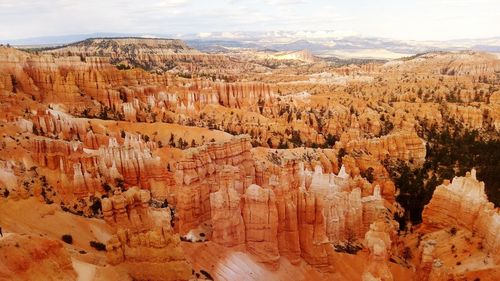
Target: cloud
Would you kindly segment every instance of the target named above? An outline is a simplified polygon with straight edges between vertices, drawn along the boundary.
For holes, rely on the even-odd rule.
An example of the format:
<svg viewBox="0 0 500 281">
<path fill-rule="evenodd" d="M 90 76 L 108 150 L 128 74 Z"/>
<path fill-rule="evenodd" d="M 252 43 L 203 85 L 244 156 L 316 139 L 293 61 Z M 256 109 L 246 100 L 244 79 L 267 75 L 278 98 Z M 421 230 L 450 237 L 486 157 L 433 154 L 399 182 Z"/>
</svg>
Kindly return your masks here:
<svg viewBox="0 0 500 281">
<path fill-rule="evenodd" d="M 303 4 L 307 4 L 308 1 L 304 0 L 264 0 L 264 2 L 268 4 L 279 5 L 292 5 Z"/>
<path fill-rule="evenodd" d="M 497 0 L 437 0 L 403 1 L 384 0 L 376 1 L 363 1 L 363 5 L 356 1 L 326 0 L 215 0 L 208 1 L 180 0 L 88 0 L 84 1 L 70 0 L 0 0 L 0 39 L 7 39 L 57 35 L 103 32 L 161 34 L 191 33 L 195 34 L 219 31 L 262 31 L 285 30 L 295 31 L 304 30 L 334 30 L 339 34 L 358 34 L 409 39 L 444 39 L 462 37 L 485 37 L 498 36 L 499 30 L 484 27 L 500 26 L 500 12 L 497 8 Z"/>
</svg>

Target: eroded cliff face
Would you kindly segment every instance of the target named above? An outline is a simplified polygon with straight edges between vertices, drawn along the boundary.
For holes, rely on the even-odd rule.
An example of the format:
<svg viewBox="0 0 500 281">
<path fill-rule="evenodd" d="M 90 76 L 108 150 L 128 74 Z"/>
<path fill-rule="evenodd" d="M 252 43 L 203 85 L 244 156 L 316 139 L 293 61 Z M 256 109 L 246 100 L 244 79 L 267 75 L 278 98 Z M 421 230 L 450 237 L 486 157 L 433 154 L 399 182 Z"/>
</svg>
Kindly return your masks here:
<svg viewBox="0 0 500 281">
<path fill-rule="evenodd" d="M 389 63 L 385 66 L 389 69 L 417 69 L 421 71 L 432 72 L 438 74 L 464 76 L 491 75 L 500 68 L 500 65 L 497 58 L 492 54 L 470 51 L 461 51 L 457 52 L 445 52 L 441 53 L 437 52 L 418 55 L 415 59 L 411 60 L 407 63 L 403 64 L 393 63 Z"/>
<path fill-rule="evenodd" d="M 249 63 L 237 61 L 224 55 L 203 53 L 195 49 L 190 47 L 184 41 L 173 39 L 119 38 L 92 38 L 65 46 L 45 51 L 43 53 L 53 54 L 60 56 L 78 56 L 82 58 L 91 57 L 104 57 L 110 59 L 110 62 L 123 69 L 128 69 L 136 67 L 140 67 L 149 71 L 160 72 L 172 72 L 190 76 L 194 74 L 217 77 L 230 78 L 240 74 L 244 69 L 251 70 L 259 70 L 264 67 Z"/>
<path fill-rule="evenodd" d="M 449 62 L 450 57 L 427 57 L 430 66 L 411 60 L 384 66 L 377 64 L 356 65 L 333 68 L 327 64 L 312 62 L 306 66 L 293 64 L 264 72 L 252 72 L 256 62 L 237 61 L 224 55 L 208 55 L 194 51 L 175 41 L 147 41 L 141 46 L 137 40 L 109 43 L 104 41 L 72 46 L 39 55 L 0 47 L 0 159 L 0 196 L 16 201 L 31 196 L 75 214 L 103 219 L 113 234 L 99 240 L 107 242 L 106 260 L 92 255 L 87 260 L 94 264 L 111 264 L 111 270 L 121 270 L 136 280 L 186 280 L 194 278 L 191 270 L 214 272 L 222 279 L 235 279 L 238 271 L 258 279 L 290 279 L 293 271 L 307 279 L 376 280 L 402 280 L 403 276 L 434 280 L 460 276 L 486 279 L 497 271 L 499 245 L 498 212 L 486 200 L 483 189 L 472 174 L 439 187 L 424 213 L 424 223 L 405 234 L 395 232 L 399 225 L 392 219 L 401 209 L 395 202 L 398 192 L 383 161 L 391 161 L 419 168 L 427 159 L 425 132 L 458 122 L 494 139 L 497 120 L 498 96 L 487 82 L 493 78 L 496 63 L 484 58 L 442 71 L 442 62 Z M 452 251 L 472 253 L 470 260 L 456 260 Z M 125 49 L 132 44 L 138 53 L 134 59 Z M 149 64 L 161 70 L 132 68 Z M 467 238 L 476 246 L 467 248 L 463 242 Z M 453 226 L 459 229 L 457 235 L 447 234 Z M 457 243 L 456 250 L 450 248 L 449 243 Z M 483 257 L 485 266 L 476 266 Z"/>
<path fill-rule="evenodd" d="M 108 262 L 113 265 L 123 265 L 131 277 L 137 280 L 189 280 L 191 276 L 191 266 L 187 261 L 181 248 L 179 235 L 174 233 L 170 225 L 170 218 L 164 225 L 155 223 L 148 204 L 151 198 L 149 191 L 132 188 L 122 193 L 117 192 L 110 198 L 103 199 L 102 206 L 105 221 L 114 228 L 115 233 L 106 244 Z"/>
<path fill-rule="evenodd" d="M 476 178 L 476 172 L 474 169 L 467 173 L 465 177 L 455 177 L 451 183 L 447 182 L 437 187 L 431 200 L 424 210 L 423 215 L 423 225 L 428 229 L 432 230 L 450 227 L 461 228 L 467 229 L 483 239 L 483 244 L 485 251 L 492 254 L 497 263 L 499 259 L 498 254 L 500 251 L 500 215 L 498 209 L 493 206 L 488 200 L 484 191 L 484 182 L 479 182 Z"/>
<path fill-rule="evenodd" d="M 270 263 L 277 267 L 280 256 L 278 246 L 278 213 L 275 194 L 272 190 L 262 188 L 257 185 L 253 184 L 246 189 L 244 197 L 243 218 L 245 226 L 246 246 L 248 251 L 252 254 L 262 259 L 263 262 Z"/>
<path fill-rule="evenodd" d="M 241 138 L 219 145 L 208 145 L 205 149 L 192 150 L 185 160 L 180 161 L 175 172 L 178 185 L 176 204 L 177 217 L 176 226 L 181 233 L 187 233 L 204 223 L 211 223 L 213 231 L 210 240 L 225 246 L 245 246 L 258 260 L 276 267 L 280 256 L 285 256 L 293 263 L 299 262 L 301 257 L 309 263 L 328 270 L 332 270 L 334 252 L 333 245 L 348 241 L 353 242 L 362 239 L 370 224 L 384 216 L 387 211 L 384 206 L 384 200 L 377 185 L 367 196 L 363 195 L 356 181 L 349 176 L 343 167 L 338 175 L 332 174 L 323 174 L 320 161 L 313 172 L 304 169 L 304 165 L 292 159 L 282 165 L 263 162 L 256 162 L 251 159 L 249 138 Z M 331 167 L 331 162 L 325 162 L 325 167 Z"/>
<path fill-rule="evenodd" d="M 426 153 L 425 146 L 425 142 L 420 138 L 418 136 L 414 130 L 412 131 L 402 131 L 393 133 L 380 138 L 364 139 L 352 134 L 347 133 L 341 136 L 341 141 L 345 148 L 348 152 L 361 151 L 365 150 L 378 159 L 382 160 L 389 157 L 390 158 L 413 162 L 422 164 L 424 162 Z"/>
</svg>

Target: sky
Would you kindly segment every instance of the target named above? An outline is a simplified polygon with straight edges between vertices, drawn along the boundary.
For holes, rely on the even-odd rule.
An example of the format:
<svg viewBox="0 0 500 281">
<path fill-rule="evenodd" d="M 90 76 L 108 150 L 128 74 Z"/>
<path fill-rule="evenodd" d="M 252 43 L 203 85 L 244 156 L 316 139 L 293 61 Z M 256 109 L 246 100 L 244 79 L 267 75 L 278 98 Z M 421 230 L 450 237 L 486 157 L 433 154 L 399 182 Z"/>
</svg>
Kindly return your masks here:
<svg viewBox="0 0 500 281">
<path fill-rule="evenodd" d="M 211 32 L 256 31 L 269 31 L 332 30 L 339 36 L 355 35 L 359 36 L 380 37 L 403 40 L 442 40 L 491 37 L 500 36 L 500 0 L 348 0 L 224 0 L 191 1 L 187 0 L 0 0 L 0 39 L 4 40 L 48 36 L 94 33 L 98 32 L 160 34 L 207 34 Z"/>
</svg>

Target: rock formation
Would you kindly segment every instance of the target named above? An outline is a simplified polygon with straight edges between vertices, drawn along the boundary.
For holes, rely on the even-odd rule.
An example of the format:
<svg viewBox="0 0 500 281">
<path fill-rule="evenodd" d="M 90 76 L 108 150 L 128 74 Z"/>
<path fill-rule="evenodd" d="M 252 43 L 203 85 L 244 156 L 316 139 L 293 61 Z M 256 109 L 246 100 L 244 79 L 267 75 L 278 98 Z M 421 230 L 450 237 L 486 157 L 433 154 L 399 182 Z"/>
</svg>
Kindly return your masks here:
<svg viewBox="0 0 500 281">
<path fill-rule="evenodd" d="M 110 198 L 103 199 L 102 206 L 105 221 L 114 228 L 115 233 L 106 245 L 108 262 L 114 265 L 123 264 L 131 277 L 137 280 L 189 280 L 191 276 L 191 266 L 187 261 L 179 244 L 180 239 L 178 234 L 174 234 L 168 220 L 167 225 L 155 225 L 149 207 L 150 195 L 149 191 L 132 188 L 122 193 L 118 191 Z"/>
<path fill-rule="evenodd" d="M 376 158 L 382 160 L 388 157 L 407 161 L 411 160 L 416 163 L 424 163 L 426 153 L 425 148 L 425 142 L 417 136 L 415 132 L 400 131 L 380 138 L 366 139 L 360 139 L 358 137 L 347 134 L 342 135 L 341 140 L 342 144 L 345 144 L 345 149 L 350 152 L 355 151 L 361 151 L 365 150 L 371 154 Z"/>
<path fill-rule="evenodd" d="M 472 171 L 467 173 L 464 177 L 455 177 L 452 182 L 446 181 L 441 185 L 437 187 L 431 200 L 425 207 L 423 214 L 423 223 L 426 228 L 432 230 L 449 227 L 454 227 L 463 228 L 468 230 L 483 238 L 484 249 L 495 256 L 495 259 L 498 263 L 500 250 L 500 215 L 498 208 L 494 208 L 493 204 L 488 201 L 484 189 L 484 182 L 479 182 L 476 178 L 476 172 L 473 168 Z"/>
<path fill-rule="evenodd" d="M 250 140 L 246 137 L 242 137 L 223 144 L 210 143 L 203 147 L 189 151 L 188 157 L 177 164 L 175 175 L 176 182 L 179 187 L 176 198 L 177 203 L 176 208 L 179 220 L 178 227 L 181 234 L 187 233 L 191 229 L 205 221 L 210 219 L 212 210 L 210 194 L 216 192 L 222 186 L 230 187 L 240 196 L 249 185 L 254 182 L 255 174 L 255 170 L 250 152 Z M 227 174 L 225 178 L 218 177 L 216 171 L 220 171 L 224 165 L 230 165 L 236 168 L 234 175 Z M 233 182 L 227 182 L 231 178 Z M 226 182 L 220 182 L 224 179 Z"/>
<path fill-rule="evenodd" d="M 150 213 L 149 206 L 149 202 L 151 198 L 149 191 L 143 190 L 139 190 L 136 186 L 122 193 L 118 189 L 111 198 L 106 198 L 102 200 L 102 209 L 105 221 L 116 230 L 121 229 L 127 229 L 132 233 L 143 232 L 153 227 L 153 220 Z"/>
<path fill-rule="evenodd" d="M 5 237 L 0 238 L 1 259 L 0 260 L 0 280 L 28 280 L 77 280 L 77 275 L 73 268 L 70 255 L 64 247 L 62 242 L 57 240 L 52 240 L 35 236 L 23 234 L 5 234 L 4 232 Z"/>
<path fill-rule="evenodd" d="M 247 50 L 227 50 L 231 54 L 208 54 L 192 49 L 179 40 L 129 38 L 88 39 L 60 48 L 27 52 L 0 45 L 0 204 L 29 196 L 66 211 L 42 216 L 93 223 L 103 217 L 112 236 L 107 245 L 108 266 L 103 271 L 123 270 L 136 280 L 188 280 L 201 271 L 199 264 L 214 266 L 218 278 L 233 280 L 235 264 L 243 272 L 258 270 L 270 280 L 285 279 L 282 271 L 301 272 L 310 279 L 375 280 L 399 280 L 404 273 L 422 279 L 440 278 L 446 274 L 472 279 L 494 274 L 500 248 L 499 213 L 486 198 L 483 185 L 476 180 L 474 173 L 438 187 L 424 212 L 422 225 L 413 227 L 404 235 L 394 232 L 398 224 L 391 218 L 400 213 L 402 202 L 395 183 L 402 184 L 392 164 L 421 169 L 440 179 L 441 160 L 437 159 L 439 169 L 422 165 L 436 162 L 433 138 L 449 130 L 454 133 L 477 130 L 477 137 L 495 143 L 500 122 L 499 96 L 496 84 L 499 61 L 487 54 L 470 52 L 430 53 L 386 63 L 358 63 L 337 67 L 336 63 L 314 58 L 307 53 L 257 54 Z M 443 229 L 454 228 L 471 235 L 472 261 L 440 260 L 450 248 L 442 239 L 451 237 Z M 103 252 L 84 256 L 92 265 L 101 266 L 104 262 Z M 204 255 L 184 254 L 181 249 L 207 249 Z M 71 256 L 82 258 L 75 245 L 69 246 Z M 411 258 L 400 257 L 406 247 L 416 254 Z M 477 256 L 485 259 L 488 268 L 477 266 Z M 95 238 L 102 233 L 89 227 Z M 472 276 L 475 267 L 479 267 L 478 276 Z"/>
<path fill-rule="evenodd" d="M 245 226 L 246 247 L 248 251 L 257 257 L 260 261 L 278 266 L 279 256 L 277 235 L 278 233 L 278 213 L 275 196 L 273 191 L 269 189 L 264 189 L 252 183 L 247 189 L 244 196 L 243 218 Z"/>
<path fill-rule="evenodd" d="M 388 265 L 389 251 L 391 248 L 391 241 L 390 234 L 386 232 L 388 231 L 388 226 L 384 224 L 384 222 L 379 221 L 370 225 L 370 230 L 366 233 L 364 242 L 369 250 L 370 254 L 368 265 L 363 275 L 363 281 L 373 280 L 386 281 L 390 281 L 394 280 Z"/>
<path fill-rule="evenodd" d="M 245 225 L 241 213 L 240 195 L 234 188 L 234 180 L 233 175 L 238 172 L 231 166 L 224 166 L 218 177 L 220 186 L 218 191 L 210 194 L 211 218 L 213 231 L 212 236 L 212 240 L 217 243 L 226 246 L 235 246 L 243 244 L 245 241 Z M 251 237 L 251 239 L 255 239 L 255 237 Z"/>
<path fill-rule="evenodd" d="M 135 233 L 127 229 L 120 229 L 108 242 L 106 246 L 108 262 L 113 265 L 123 264 L 126 267 L 130 276 L 136 280 L 170 280 L 174 281 L 181 280 L 189 280 L 191 277 L 191 266 L 187 261 L 179 244 L 180 240 L 178 235 L 165 228 L 159 227 L 155 227 L 151 229 L 143 232 Z"/>
</svg>

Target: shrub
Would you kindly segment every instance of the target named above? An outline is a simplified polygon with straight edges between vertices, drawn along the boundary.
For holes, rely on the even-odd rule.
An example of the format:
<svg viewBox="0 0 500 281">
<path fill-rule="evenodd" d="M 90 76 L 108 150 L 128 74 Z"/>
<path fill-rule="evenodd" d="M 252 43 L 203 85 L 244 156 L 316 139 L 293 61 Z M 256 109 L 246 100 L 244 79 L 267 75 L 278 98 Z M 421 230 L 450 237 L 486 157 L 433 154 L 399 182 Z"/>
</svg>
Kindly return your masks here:
<svg viewBox="0 0 500 281">
<path fill-rule="evenodd" d="M 346 253 L 354 255 L 357 254 L 358 251 L 362 249 L 362 247 L 360 246 L 349 243 L 345 243 L 347 244 L 340 244 L 334 245 L 335 251 L 338 252 Z"/>
<path fill-rule="evenodd" d="M 412 253 L 410 248 L 409 247 L 405 247 L 403 251 L 403 258 L 407 261 L 412 259 Z"/>
<path fill-rule="evenodd" d="M 202 269 L 200 269 L 200 273 L 204 275 L 206 278 L 206 279 L 210 280 L 214 280 L 212 276 L 206 271 Z"/>
<path fill-rule="evenodd" d="M 97 241 L 90 241 L 89 245 L 99 251 L 104 251 L 106 250 L 106 246 L 102 243 Z"/>
<path fill-rule="evenodd" d="M 90 208 L 92 211 L 93 215 L 97 215 L 101 213 L 102 211 L 102 207 L 101 200 L 99 198 L 95 198 Z"/>
<path fill-rule="evenodd" d="M 64 234 L 63 236 L 62 234 L 62 239 L 65 243 L 70 244 L 74 243 L 73 242 L 73 240 L 72 235 L 68 234 Z"/>
<path fill-rule="evenodd" d="M 457 232 L 457 228 L 456 227 L 452 227 L 449 232 L 450 232 L 451 237 L 452 236 L 455 236 Z"/>
</svg>

